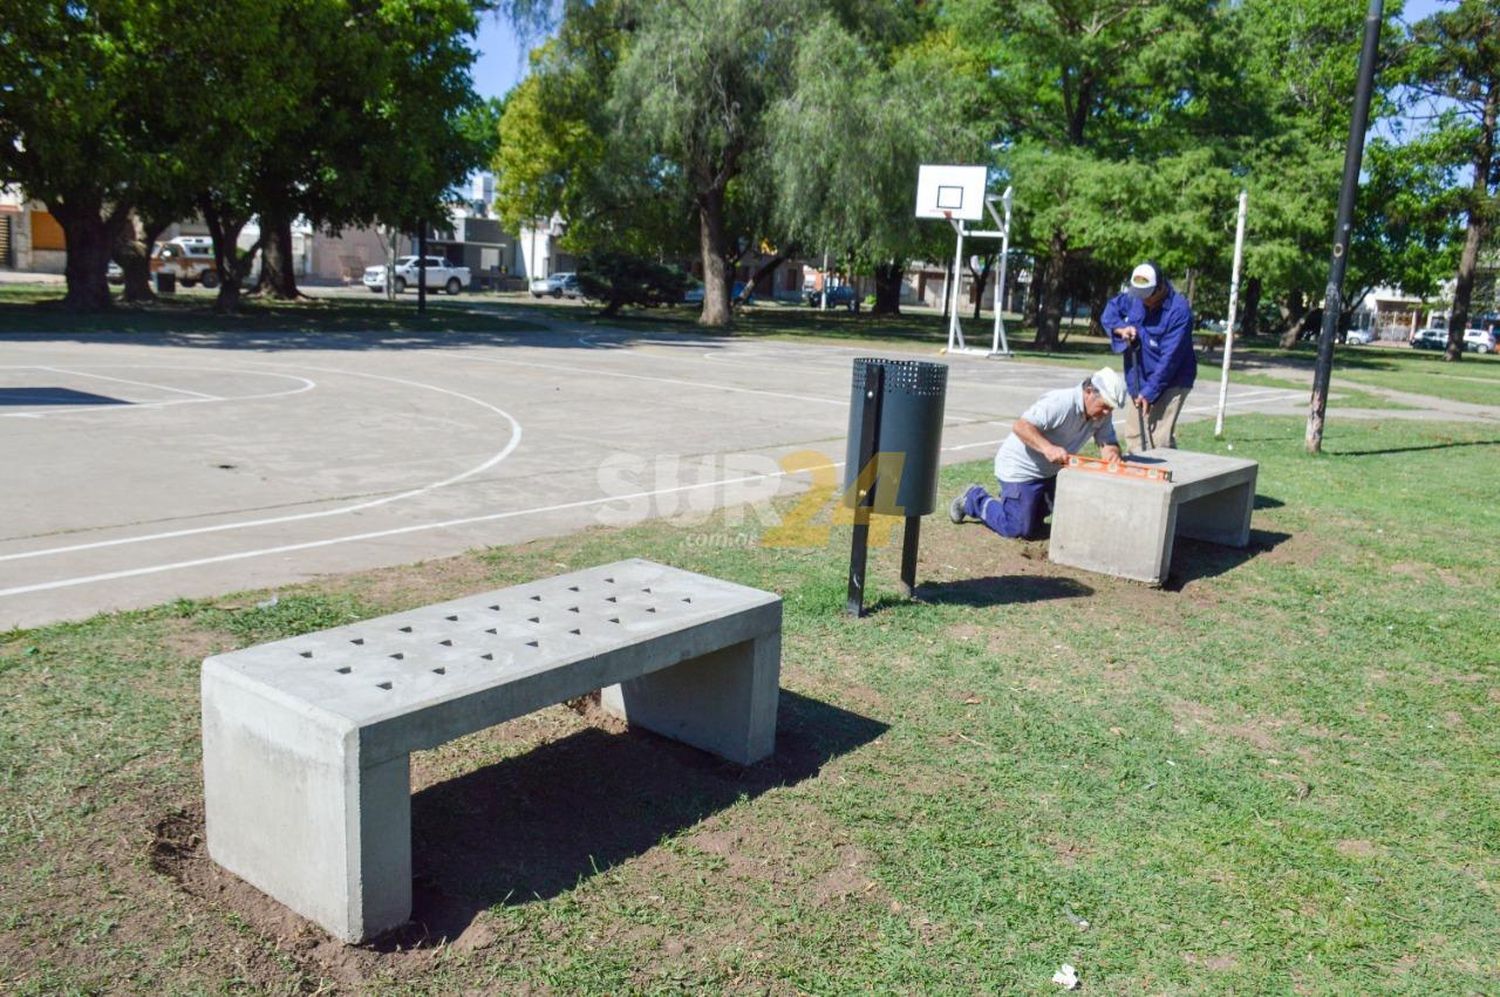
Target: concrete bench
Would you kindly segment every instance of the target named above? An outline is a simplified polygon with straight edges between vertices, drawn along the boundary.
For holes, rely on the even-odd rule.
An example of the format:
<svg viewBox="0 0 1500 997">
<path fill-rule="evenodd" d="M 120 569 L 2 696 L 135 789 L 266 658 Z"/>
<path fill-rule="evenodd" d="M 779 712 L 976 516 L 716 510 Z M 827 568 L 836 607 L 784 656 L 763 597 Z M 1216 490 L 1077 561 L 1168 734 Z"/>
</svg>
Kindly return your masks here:
<svg viewBox="0 0 1500 997">
<path fill-rule="evenodd" d="M 409 754 L 601 688 L 603 707 L 636 724 L 748 766 L 773 751 L 779 678 L 781 601 L 776 595 L 642 560 L 630 560 L 208 658 L 202 668 L 203 757 L 208 851 L 219 864 L 346 941 L 362 941 L 407 921 L 411 910 Z"/>
<path fill-rule="evenodd" d="M 1166 581 L 1176 535 L 1236 547 L 1248 545 L 1258 465 L 1255 461 L 1172 449 L 1158 448 L 1131 457 L 1169 468 L 1173 481 L 1165 483 L 1064 467 L 1058 474 L 1048 558 L 1057 563 L 1159 585 Z"/>
</svg>

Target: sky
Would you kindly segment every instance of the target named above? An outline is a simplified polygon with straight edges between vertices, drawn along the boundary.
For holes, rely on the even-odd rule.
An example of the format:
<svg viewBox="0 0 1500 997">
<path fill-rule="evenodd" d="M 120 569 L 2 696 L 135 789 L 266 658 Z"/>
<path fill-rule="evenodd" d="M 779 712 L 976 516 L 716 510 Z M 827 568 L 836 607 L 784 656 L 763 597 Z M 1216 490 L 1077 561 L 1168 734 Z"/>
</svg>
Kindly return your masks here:
<svg viewBox="0 0 1500 997">
<path fill-rule="evenodd" d="M 478 57 L 472 69 L 476 92 L 483 98 L 503 97 L 526 73 L 526 52 L 522 47 L 515 30 L 508 22 L 493 14 L 482 17 L 479 31 L 473 45 Z"/>
</svg>

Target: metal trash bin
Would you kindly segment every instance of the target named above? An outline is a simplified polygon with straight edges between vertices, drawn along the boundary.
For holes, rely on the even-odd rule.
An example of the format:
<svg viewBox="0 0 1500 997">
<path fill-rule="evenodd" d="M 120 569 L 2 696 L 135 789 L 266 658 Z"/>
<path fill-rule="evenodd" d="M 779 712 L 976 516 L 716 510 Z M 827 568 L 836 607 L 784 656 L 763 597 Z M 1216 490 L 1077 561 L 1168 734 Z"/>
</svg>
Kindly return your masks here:
<svg viewBox="0 0 1500 997">
<path fill-rule="evenodd" d="M 877 366 L 883 369 L 883 396 L 880 400 L 876 454 L 903 454 L 899 483 L 895 496 L 883 493 L 878 475 L 873 507 L 876 512 L 891 510 L 908 517 L 928 515 L 936 508 L 938 475 L 948 367 L 937 363 L 869 358 L 854 359 L 844 481 L 846 506 L 855 506 L 856 491 L 853 486 L 861 469 L 859 449 L 863 403 L 869 371 Z"/>
<path fill-rule="evenodd" d="M 169 272 L 158 272 L 155 276 L 157 292 L 163 294 L 171 294 L 176 292 L 176 274 Z"/>
</svg>

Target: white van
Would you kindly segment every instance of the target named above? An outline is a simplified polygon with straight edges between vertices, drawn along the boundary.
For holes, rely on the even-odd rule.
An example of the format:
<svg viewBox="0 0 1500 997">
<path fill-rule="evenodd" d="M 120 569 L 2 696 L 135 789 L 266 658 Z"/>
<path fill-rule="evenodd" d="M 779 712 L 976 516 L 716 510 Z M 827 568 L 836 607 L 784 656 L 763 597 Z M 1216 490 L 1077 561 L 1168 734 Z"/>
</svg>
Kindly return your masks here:
<svg viewBox="0 0 1500 997">
<path fill-rule="evenodd" d="M 219 286 L 220 276 L 217 271 L 212 239 L 206 236 L 179 236 L 157 246 L 152 255 L 150 266 L 152 273 L 172 273 L 184 287 L 191 287 L 198 283 L 209 290 Z"/>
</svg>

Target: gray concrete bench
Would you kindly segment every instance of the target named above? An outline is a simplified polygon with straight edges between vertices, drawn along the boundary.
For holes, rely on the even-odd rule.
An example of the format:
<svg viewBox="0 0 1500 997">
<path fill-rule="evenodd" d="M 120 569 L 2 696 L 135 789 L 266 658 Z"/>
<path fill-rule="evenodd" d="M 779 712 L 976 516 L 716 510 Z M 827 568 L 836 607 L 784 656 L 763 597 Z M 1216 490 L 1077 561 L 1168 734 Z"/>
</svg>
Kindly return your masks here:
<svg viewBox="0 0 1500 997">
<path fill-rule="evenodd" d="M 781 600 L 769 593 L 642 560 L 630 560 L 208 658 L 202 668 L 203 757 L 208 851 L 214 861 L 346 941 L 362 941 L 408 920 L 411 909 L 409 754 L 601 688 L 603 706 L 628 721 L 748 766 L 773 751 L 779 681 Z"/>
<path fill-rule="evenodd" d="M 1066 467 L 1058 474 L 1048 558 L 1057 563 L 1159 585 L 1165 581 L 1171 564 L 1174 538 L 1179 535 L 1235 547 L 1248 545 L 1258 466 L 1256 461 L 1162 448 L 1131 456 L 1170 469 L 1173 481 L 1166 483 Z"/>
</svg>

